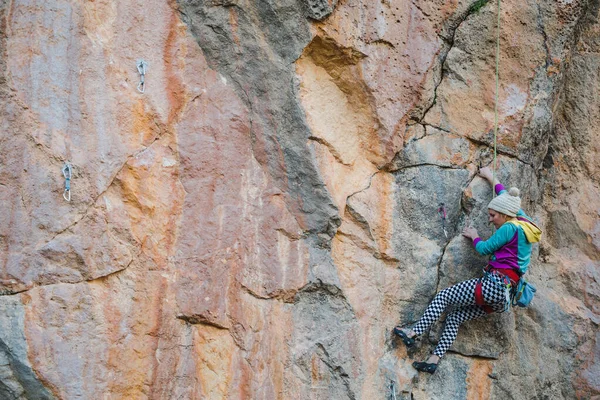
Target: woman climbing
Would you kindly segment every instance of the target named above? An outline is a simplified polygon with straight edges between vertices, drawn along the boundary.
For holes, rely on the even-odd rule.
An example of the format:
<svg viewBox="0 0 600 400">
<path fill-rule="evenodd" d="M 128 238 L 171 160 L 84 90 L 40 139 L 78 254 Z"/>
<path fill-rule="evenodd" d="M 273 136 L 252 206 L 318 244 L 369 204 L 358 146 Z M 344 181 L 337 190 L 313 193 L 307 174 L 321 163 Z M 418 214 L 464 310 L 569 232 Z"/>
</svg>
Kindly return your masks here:
<svg viewBox="0 0 600 400">
<path fill-rule="evenodd" d="M 411 328 L 394 327 L 393 332 L 400 337 L 405 345 L 410 348 L 414 346 L 416 337 L 423 334 L 440 316 L 445 310 L 451 307 L 444 329 L 438 344 L 431 356 L 425 362 L 414 362 L 413 366 L 420 371 L 434 373 L 440 360 L 454 341 L 457 335 L 459 326 L 464 322 L 484 316 L 489 313 L 506 311 L 510 304 L 510 289 L 515 286 L 521 275 L 525 273 L 530 263 L 531 243 L 539 241 L 541 231 L 521 209 L 521 202 L 518 189 L 512 187 L 508 193 L 498 180 L 494 178 L 491 170 L 486 167 L 479 170 L 479 175 L 490 183 L 498 195 L 488 204 L 489 221 L 498 230 L 486 241 L 481 240 L 473 227 L 466 227 L 461 234 L 472 240 L 477 252 L 483 255 L 492 255 L 483 277 L 458 283 L 439 292 L 428 306 L 420 320 Z"/>
</svg>

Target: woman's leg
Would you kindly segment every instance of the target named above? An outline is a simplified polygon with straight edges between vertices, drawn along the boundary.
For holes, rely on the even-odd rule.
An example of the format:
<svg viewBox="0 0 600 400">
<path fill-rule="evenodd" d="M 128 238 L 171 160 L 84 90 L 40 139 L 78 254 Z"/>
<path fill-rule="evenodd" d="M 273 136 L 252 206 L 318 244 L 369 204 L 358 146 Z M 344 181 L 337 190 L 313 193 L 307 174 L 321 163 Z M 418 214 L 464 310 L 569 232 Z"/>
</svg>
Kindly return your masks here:
<svg viewBox="0 0 600 400">
<path fill-rule="evenodd" d="M 474 292 L 478 279 L 472 279 L 470 280 L 461 282 L 455 285 L 449 287 L 439 292 L 434 298 L 425 311 L 423 315 L 413 328 L 414 333 L 421 335 L 430 327 L 432 323 L 438 320 L 440 316 L 448 306 L 466 306 L 475 305 L 475 301 Z"/>
<path fill-rule="evenodd" d="M 456 338 L 459 326 L 466 321 L 482 317 L 488 314 L 483 309 L 483 308 L 477 305 L 471 305 L 458 308 L 449 314 L 446 320 L 444 329 L 437 346 L 433 353 L 435 355 L 441 358 L 452 344 Z"/>
<path fill-rule="evenodd" d="M 456 338 L 459 326 L 464 322 L 485 316 L 487 313 L 478 305 L 466 305 L 458 308 L 450 313 L 447 318 L 443 332 L 436 348 L 433 353 L 441 358 L 452 344 Z M 506 298 L 506 292 L 504 287 L 488 279 L 484 279 L 482 283 L 482 294 L 487 305 L 491 306 L 494 311 L 503 311 Z"/>
</svg>

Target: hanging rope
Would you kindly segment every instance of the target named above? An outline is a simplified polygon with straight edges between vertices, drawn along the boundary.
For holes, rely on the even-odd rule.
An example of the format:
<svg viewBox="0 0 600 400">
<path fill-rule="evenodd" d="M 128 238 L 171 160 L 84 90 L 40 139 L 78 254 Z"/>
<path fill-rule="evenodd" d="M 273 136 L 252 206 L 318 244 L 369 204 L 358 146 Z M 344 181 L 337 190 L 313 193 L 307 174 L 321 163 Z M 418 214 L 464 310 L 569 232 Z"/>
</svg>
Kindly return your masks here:
<svg viewBox="0 0 600 400">
<path fill-rule="evenodd" d="M 498 123 L 498 113 L 499 91 L 499 70 L 500 48 L 500 34 L 501 12 L 501 0 L 497 0 L 497 24 L 496 47 L 496 55 L 495 62 L 496 60 L 495 73 L 495 96 L 494 119 L 494 127 L 493 166 L 492 170 L 493 174 L 493 182 L 496 178 L 497 156 L 497 145 Z M 495 198 L 495 190 L 493 190 L 494 196 Z"/>
<path fill-rule="evenodd" d="M 72 168 L 71 164 L 67 161 L 63 167 L 62 170 L 63 175 L 65 179 L 65 188 L 63 194 L 63 198 L 70 203 L 71 199 L 70 183 L 72 175 Z"/>
<path fill-rule="evenodd" d="M 143 59 L 137 61 L 137 66 L 138 72 L 140 75 L 140 81 L 137 87 L 137 89 L 140 93 L 144 93 L 145 91 L 145 76 L 148 65 Z"/>
</svg>

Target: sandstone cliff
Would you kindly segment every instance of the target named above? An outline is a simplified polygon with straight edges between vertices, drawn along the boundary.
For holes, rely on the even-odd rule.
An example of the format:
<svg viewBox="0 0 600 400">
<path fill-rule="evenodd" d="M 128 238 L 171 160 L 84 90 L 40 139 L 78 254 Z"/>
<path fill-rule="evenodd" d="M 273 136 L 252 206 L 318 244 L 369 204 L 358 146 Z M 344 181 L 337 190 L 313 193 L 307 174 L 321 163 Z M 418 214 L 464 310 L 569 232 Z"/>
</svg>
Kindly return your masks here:
<svg viewBox="0 0 600 400">
<path fill-rule="evenodd" d="M 600 115 L 600 0 L 506 1 L 501 2 L 498 173 L 504 183 L 522 188 L 524 207 L 546 232 L 536 249 L 528 278 L 539 288 L 533 306 L 467 324 L 434 376 L 419 376 L 409 364 L 430 351 L 438 333 L 435 329 L 412 356 L 390 338 L 393 325 L 413 323 L 439 288 L 476 276 L 485 261 L 459 233 L 470 222 L 485 236 L 493 233 L 485 220 L 491 189 L 475 173 L 478 166 L 493 162 L 497 2 L 482 0 L 130 0 L 0 0 L 0 399 L 390 399 L 521 399 L 598 398 L 600 394 Z M 62 198 L 65 182 L 61 169 L 67 160 L 73 165 L 70 203 Z M 138 91 L 140 59 L 147 63 L 144 94 Z M 446 236 L 437 210 L 442 202 L 447 210 Z"/>
</svg>

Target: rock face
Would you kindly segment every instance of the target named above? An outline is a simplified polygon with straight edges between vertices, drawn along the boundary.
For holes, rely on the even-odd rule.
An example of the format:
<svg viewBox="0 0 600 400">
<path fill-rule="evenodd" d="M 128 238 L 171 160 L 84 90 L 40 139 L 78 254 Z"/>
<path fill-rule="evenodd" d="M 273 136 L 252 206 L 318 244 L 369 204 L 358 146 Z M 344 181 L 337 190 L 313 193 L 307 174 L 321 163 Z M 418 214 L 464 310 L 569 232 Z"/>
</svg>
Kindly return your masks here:
<svg viewBox="0 0 600 400">
<path fill-rule="evenodd" d="M 467 323 L 434 376 L 420 375 L 409 365 L 432 349 L 440 328 L 434 328 L 412 355 L 390 337 L 393 326 L 416 321 L 438 289 L 478 276 L 485 261 L 459 233 L 471 223 L 486 237 L 492 233 L 486 218 L 491 189 L 476 173 L 477 167 L 493 163 L 497 2 L 467 1 L 206 0 L 87 1 L 61 0 L 0 0 L 0 305 L 0 399 L 376 399 L 466 399 L 595 398 L 600 396 L 600 199 L 600 1 L 503 1 L 501 7 L 497 173 L 503 183 L 521 188 L 524 208 L 546 232 L 534 252 L 528 279 L 539 288 L 533 306 Z M 61 169 L 67 160 L 73 165 L 70 203 L 62 198 L 65 182 Z M 135 65 L 147 62 L 144 94 L 136 90 L 141 78 Z M 448 215 L 443 223 L 439 211 L 442 204 Z"/>
</svg>

